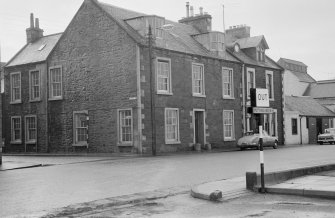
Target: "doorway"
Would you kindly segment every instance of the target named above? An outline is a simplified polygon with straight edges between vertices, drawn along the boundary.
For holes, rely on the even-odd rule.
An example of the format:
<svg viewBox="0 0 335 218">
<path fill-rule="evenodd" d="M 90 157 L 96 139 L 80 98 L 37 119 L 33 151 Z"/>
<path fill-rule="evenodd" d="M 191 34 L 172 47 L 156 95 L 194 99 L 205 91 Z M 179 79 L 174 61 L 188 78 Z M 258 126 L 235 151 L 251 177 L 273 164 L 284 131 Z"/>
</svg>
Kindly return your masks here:
<svg viewBox="0 0 335 218">
<path fill-rule="evenodd" d="M 317 130 L 316 128 L 317 132 L 316 130 L 317 136 L 320 134 L 322 134 L 323 130 L 322 129 L 322 118 L 317 118 L 316 121 L 316 126 Z"/>
<path fill-rule="evenodd" d="M 194 132 L 194 142 L 195 144 L 198 143 L 202 145 L 205 145 L 205 121 L 204 110 L 200 110 L 194 110 L 193 114 Z"/>
</svg>

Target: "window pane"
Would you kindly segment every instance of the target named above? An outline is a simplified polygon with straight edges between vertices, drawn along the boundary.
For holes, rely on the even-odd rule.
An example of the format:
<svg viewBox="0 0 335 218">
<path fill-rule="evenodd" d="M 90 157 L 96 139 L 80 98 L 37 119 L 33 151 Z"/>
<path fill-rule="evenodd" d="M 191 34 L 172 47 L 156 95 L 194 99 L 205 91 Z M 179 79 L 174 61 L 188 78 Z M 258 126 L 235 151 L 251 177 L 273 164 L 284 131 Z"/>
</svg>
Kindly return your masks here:
<svg viewBox="0 0 335 218">
<path fill-rule="evenodd" d="M 87 142 L 88 134 L 87 129 L 88 131 L 88 124 L 87 120 L 88 116 L 86 113 L 75 113 L 75 118 L 74 116 L 75 122 L 75 143 L 82 142 Z"/>
<path fill-rule="evenodd" d="M 132 117 L 131 110 L 121 110 L 123 111 L 119 111 L 119 121 L 120 141 L 123 142 L 131 142 L 132 140 Z"/>
<path fill-rule="evenodd" d="M 224 138 L 233 138 L 233 130 L 234 132 L 233 127 L 234 129 L 233 124 L 233 112 L 231 111 L 224 111 L 223 115 L 224 121 Z"/>
<path fill-rule="evenodd" d="M 165 91 L 169 92 L 170 90 L 169 91 L 170 84 L 169 86 L 170 78 L 170 73 L 169 62 L 163 61 L 158 61 L 157 64 L 157 71 L 158 89 L 160 91 Z"/>
<path fill-rule="evenodd" d="M 54 69 L 50 69 L 50 74 L 51 90 L 52 97 L 58 97 L 62 96 L 62 92 L 61 88 L 62 88 L 61 69 L 59 68 L 52 68 Z"/>
<path fill-rule="evenodd" d="M 169 109 L 167 110 L 166 111 L 165 125 L 166 127 L 166 140 L 171 141 L 177 141 L 179 140 L 178 135 L 178 110 L 174 109 Z"/>
</svg>

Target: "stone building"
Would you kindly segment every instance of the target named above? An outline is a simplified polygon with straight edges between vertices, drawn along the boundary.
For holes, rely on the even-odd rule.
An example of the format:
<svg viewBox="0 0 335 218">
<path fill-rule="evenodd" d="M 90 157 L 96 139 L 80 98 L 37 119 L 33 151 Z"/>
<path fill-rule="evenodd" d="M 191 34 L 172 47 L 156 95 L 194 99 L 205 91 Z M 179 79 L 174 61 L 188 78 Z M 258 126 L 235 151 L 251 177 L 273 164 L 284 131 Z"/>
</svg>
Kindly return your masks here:
<svg viewBox="0 0 335 218">
<path fill-rule="evenodd" d="M 169 21 L 163 17 L 131 11 L 93 0 L 85 0 L 66 29 L 64 33 L 45 36 L 39 27 L 38 20 L 27 29 L 27 45 L 7 64 L 5 72 L 5 110 L 9 116 L 5 118 L 5 124 L 12 127 L 5 131 L 6 151 L 69 152 L 125 152 L 148 153 L 173 152 L 194 149 L 196 144 L 220 148 L 236 147 L 236 140 L 244 135 L 246 126 L 243 121 L 247 104 L 243 101 L 247 97 L 246 86 L 247 77 L 244 73 L 246 66 L 255 68 L 262 83 L 257 83 L 257 87 L 265 87 L 265 69 L 271 70 L 273 77 L 281 82 L 280 69 L 268 57 L 262 62 L 246 62 L 239 54 L 226 48 L 224 33 L 212 30 L 211 21 L 212 17 L 201 10 L 198 15 L 194 15 L 191 7 L 187 5 L 187 15 L 178 22 Z M 276 130 L 282 125 L 281 100 L 282 92 L 281 85 L 274 85 L 273 89 L 275 98 L 271 105 L 277 111 L 275 131 L 282 143 L 281 132 Z"/>
</svg>

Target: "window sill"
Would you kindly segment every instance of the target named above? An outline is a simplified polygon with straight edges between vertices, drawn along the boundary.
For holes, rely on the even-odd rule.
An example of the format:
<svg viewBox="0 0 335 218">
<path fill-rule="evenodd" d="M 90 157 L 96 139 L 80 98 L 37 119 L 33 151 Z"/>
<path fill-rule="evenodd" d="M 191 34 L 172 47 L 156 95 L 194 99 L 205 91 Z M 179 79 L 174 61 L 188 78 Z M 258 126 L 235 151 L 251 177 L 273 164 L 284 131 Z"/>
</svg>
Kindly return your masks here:
<svg viewBox="0 0 335 218">
<path fill-rule="evenodd" d="M 22 144 L 22 141 L 20 140 L 18 141 L 11 141 L 10 144 Z"/>
<path fill-rule="evenodd" d="M 39 102 L 42 100 L 40 99 L 36 99 L 32 100 L 29 100 L 30 103 Z"/>
<path fill-rule="evenodd" d="M 158 95 L 168 95 L 172 96 L 173 94 L 174 93 L 162 92 L 157 92 Z"/>
<path fill-rule="evenodd" d="M 181 144 L 181 142 L 179 141 L 165 141 L 165 144 Z"/>
<path fill-rule="evenodd" d="M 47 99 L 50 101 L 52 101 L 63 100 L 63 97 L 56 97 L 52 98 Z"/>
<path fill-rule="evenodd" d="M 10 104 L 21 104 L 22 103 L 21 99 L 20 101 L 16 101 L 12 102 L 14 101 L 10 102 Z"/>
<path fill-rule="evenodd" d="M 36 140 L 32 140 L 30 141 L 26 141 L 26 144 L 36 144 Z"/>
<path fill-rule="evenodd" d="M 230 139 L 228 138 L 223 140 L 225 141 L 223 142 L 227 142 L 236 141 L 236 139 L 234 138 Z"/>
<path fill-rule="evenodd" d="M 194 94 L 193 92 L 192 96 L 195 97 L 199 97 L 206 98 L 206 95 L 200 94 Z"/>
<path fill-rule="evenodd" d="M 86 142 L 82 142 L 80 143 L 72 144 L 72 146 L 77 147 L 84 147 L 84 146 L 88 147 L 88 143 Z"/>
<path fill-rule="evenodd" d="M 275 101 L 275 99 L 271 98 L 273 99 L 269 99 L 269 101 Z"/>
<path fill-rule="evenodd" d="M 235 100 L 235 98 L 234 97 L 224 96 L 223 95 L 223 99 L 226 100 Z"/>
<path fill-rule="evenodd" d="M 117 146 L 122 147 L 132 147 L 133 145 L 133 143 L 132 142 L 122 143 L 120 141 L 117 145 Z"/>
</svg>

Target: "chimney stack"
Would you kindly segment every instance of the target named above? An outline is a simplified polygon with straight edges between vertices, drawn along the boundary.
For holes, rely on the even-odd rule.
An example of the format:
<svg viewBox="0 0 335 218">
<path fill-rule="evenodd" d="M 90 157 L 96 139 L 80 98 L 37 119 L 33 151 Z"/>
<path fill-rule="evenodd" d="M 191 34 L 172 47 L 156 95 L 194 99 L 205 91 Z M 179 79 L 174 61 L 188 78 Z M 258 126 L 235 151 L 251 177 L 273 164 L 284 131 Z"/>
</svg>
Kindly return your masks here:
<svg viewBox="0 0 335 218">
<path fill-rule="evenodd" d="M 189 15 L 189 2 L 186 2 L 186 16 L 188 19 Z"/>
<path fill-rule="evenodd" d="M 34 23 L 34 16 L 32 12 L 30 15 L 30 27 L 26 29 L 27 41 L 27 43 L 32 43 L 39 39 L 39 38 L 43 37 L 43 30 L 39 28 L 39 20 L 37 17 L 35 20 L 35 26 Z"/>
<path fill-rule="evenodd" d="M 194 15 L 194 11 L 193 6 L 190 6 L 190 12 L 192 18 Z"/>
<path fill-rule="evenodd" d="M 199 10 L 200 11 L 200 15 L 203 15 L 203 7 L 200 7 Z"/>
</svg>

